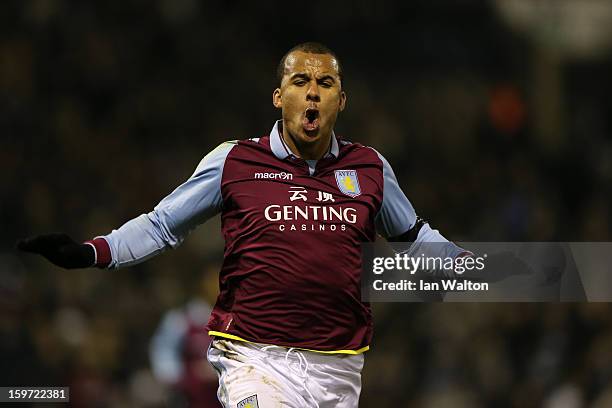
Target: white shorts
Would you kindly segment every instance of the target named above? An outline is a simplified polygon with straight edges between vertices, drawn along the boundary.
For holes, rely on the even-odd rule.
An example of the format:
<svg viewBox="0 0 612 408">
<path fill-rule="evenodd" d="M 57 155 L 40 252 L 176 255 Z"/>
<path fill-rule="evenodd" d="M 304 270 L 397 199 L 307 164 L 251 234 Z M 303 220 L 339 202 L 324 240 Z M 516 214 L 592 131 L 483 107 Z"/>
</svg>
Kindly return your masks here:
<svg viewBox="0 0 612 408">
<path fill-rule="evenodd" d="M 217 395 L 224 408 L 303 408 L 307 407 L 332 408 L 354 408 L 358 406 L 359 396 L 361 389 L 361 373 L 364 362 L 364 355 L 325 354 L 284 347 L 219 339 L 214 339 L 208 350 L 208 359 L 219 375 L 219 387 Z"/>
</svg>

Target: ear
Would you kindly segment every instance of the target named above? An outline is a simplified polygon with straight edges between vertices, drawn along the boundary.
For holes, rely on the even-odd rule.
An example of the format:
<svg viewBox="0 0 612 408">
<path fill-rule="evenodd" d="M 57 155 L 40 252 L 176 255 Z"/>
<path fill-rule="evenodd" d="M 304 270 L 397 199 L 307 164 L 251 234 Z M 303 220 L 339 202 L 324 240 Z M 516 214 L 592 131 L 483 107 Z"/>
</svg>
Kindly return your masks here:
<svg viewBox="0 0 612 408">
<path fill-rule="evenodd" d="M 276 88 L 273 92 L 273 105 L 278 109 L 280 109 L 282 106 L 282 101 L 281 92 L 280 88 Z"/>
<path fill-rule="evenodd" d="M 339 107 L 339 111 L 343 111 L 344 110 L 346 105 L 347 97 L 346 93 L 343 91 L 342 90 L 340 94 Z"/>
</svg>

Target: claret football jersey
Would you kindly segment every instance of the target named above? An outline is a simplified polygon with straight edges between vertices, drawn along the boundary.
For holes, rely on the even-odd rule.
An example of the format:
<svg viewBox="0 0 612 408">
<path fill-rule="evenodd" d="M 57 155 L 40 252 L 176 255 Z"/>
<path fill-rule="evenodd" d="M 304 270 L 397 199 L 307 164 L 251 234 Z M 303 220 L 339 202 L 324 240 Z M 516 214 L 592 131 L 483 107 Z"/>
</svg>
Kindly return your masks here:
<svg viewBox="0 0 612 408">
<path fill-rule="evenodd" d="M 292 154 L 282 138 L 282 121 L 278 121 L 270 133 L 264 137 L 223 143 L 203 158 L 191 177 L 163 200 L 149 213 L 133 219 L 108 235 L 94 239 L 98 264 L 112 268 L 127 266 L 179 245 L 192 229 L 220 212 L 225 243 L 223 264 L 219 276 L 220 292 L 206 328 L 211 335 L 232 339 L 336 353 L 357 353 L 367 350 L 372 336 L 372 319 L 370 305 L 361 301 L 361 243 L 375 241 L 377 233 L 389 238 L 412 235 L 415 242 L 448 242 L 445 256 L 456 256 L 461 250 L 424 222 L 418 223 L 414 209 L 400 188 L 388 162 L 373 148 L 340 139 L 333 134 L 327 154 L 319 160 L 304 160 Z"/>
</svg>

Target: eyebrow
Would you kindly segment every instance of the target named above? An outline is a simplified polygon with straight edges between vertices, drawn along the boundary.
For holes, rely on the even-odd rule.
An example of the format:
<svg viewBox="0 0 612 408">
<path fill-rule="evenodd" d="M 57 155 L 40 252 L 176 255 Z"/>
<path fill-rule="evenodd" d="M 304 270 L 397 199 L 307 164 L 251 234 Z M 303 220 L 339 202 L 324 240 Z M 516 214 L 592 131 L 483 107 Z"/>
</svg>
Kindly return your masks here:
<svg viewBox="0 0 612 408">
<path fill-rule="evenodd" d="M 302 79 L 310 79 L 310 77 L 307 73 L 303 73 L 303 72 L 301 73 L 293 73 L 295 74 L 291 75 L 291 79 L 301 78 Z"/>
<path fill-rule="evenodd" d="M 297 78 L 306 79 L 310 79 L 310 75 L 306 73 L 302 72 L 298 72 L 300 73 L 294 73 L 291 77 L 292 80 Z M 335 83 L 335 79 L 332 75 L 326 74 L 321 77 L 317 79 L 317 81 L 330 80 Z"/>
<path fill-rule="evenodd" d="M 335 78 L 332 76 L 328 74 L 326 74 L 319 78 L 318 77 L 318 81 L 328 80 L 328 79 L 332 81 L 333 82 L 335 82 Z"/>
</svg>

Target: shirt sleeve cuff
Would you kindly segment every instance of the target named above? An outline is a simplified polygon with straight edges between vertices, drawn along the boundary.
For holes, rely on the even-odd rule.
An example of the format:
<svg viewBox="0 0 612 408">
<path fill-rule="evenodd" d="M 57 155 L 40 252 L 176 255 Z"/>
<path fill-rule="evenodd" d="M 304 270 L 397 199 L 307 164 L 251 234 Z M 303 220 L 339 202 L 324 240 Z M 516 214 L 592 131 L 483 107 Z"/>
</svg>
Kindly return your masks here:
<svg viewBox="0 0 612 408">
<path fill-rule="evenodd" d="M 97 237 L 92 240 L 85 241 L 84 243 L 92 246 L 94 250 L 95 260 L 94 266 L 102 268 L 106 268 L 111 263 L 112 259 L 109 243 L 102 237 Z"/>
</svg>

